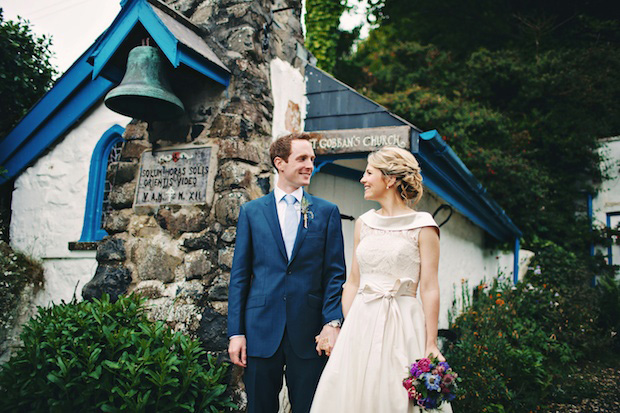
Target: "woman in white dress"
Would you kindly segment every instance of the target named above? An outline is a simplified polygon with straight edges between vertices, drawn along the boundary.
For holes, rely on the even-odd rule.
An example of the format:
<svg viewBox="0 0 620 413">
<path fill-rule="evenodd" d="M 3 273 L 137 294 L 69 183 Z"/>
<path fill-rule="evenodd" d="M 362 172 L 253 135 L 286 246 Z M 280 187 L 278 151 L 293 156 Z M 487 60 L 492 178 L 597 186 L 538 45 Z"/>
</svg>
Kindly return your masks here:
<svg viewBox="0 0 620 413">
<path fill-rule="evenodd" d="M 423 188 L 419 165 L 411 153 L 400 148 L 386 147 L 369 155 L 367 168 L 360 182 L 364 185 L 364 198 L 380 202 L 381 209 L 368 211 L 356 220 L 352 268 L 343 289 L 342 303 L 345 321 L 319 383 L 311 409 L 311 413 L 406 413 L 420 412 L 420 408 L 412 406 L 402 382 L 408 373 L 407 367 L 416 360 L 432 354 L 445 361 L 437 346 L 437 332 L 440 294 L 438 282 L 439 230 L 431 215 L 425 212 L 418 212 L 408 207 L 409 201 L 414 205 L 421 199 Z M 444 403 L 440 411 L 451 412 L 450 405 Z M 318 349 L 325 344 L 318 343 Z"/>
</svg>

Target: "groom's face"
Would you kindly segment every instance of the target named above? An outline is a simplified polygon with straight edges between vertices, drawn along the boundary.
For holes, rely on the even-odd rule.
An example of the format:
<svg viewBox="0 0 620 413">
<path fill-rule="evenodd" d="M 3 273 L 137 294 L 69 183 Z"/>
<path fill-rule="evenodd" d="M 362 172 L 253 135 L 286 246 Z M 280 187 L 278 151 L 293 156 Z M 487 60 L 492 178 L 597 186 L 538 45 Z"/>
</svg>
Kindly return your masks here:
<svg viewBox="0 0 620 413">
<path fill-rule="evenodd" d="M 314 167 L 315 154 L 309 141 L 305 140 L 296 139 L 291 141 L 291 151 L 288 160 L 285 161 L 278 157 L 274 161 L 279 172 L 278 179 L 280 183 L 285 185 L 288 189 L 295 189 L 300 187 L 309 185 Z"/>
</svg>

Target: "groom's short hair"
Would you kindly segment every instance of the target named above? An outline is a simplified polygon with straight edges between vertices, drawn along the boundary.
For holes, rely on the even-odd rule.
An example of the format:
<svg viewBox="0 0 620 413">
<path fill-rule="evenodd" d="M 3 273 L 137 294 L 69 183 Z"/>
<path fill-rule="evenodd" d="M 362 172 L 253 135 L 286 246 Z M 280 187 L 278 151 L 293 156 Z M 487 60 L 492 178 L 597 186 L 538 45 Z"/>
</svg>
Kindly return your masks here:
<svg viewBox="0 0 620 413">
<path fill-rule="evenodd" d="M 301 132 L 303 133 L 293 133 L 282 136 L 273 141 L 271 145 L 269 150 L 272 164 L 275 167 L 274 161 L 276 157 L 279 157 L 288 163 L 288 159 L 291 153 L 291 142 L 294 140 L 305 140 L 309 141 L 312 137 L 312 134 Z"/>
</svg>

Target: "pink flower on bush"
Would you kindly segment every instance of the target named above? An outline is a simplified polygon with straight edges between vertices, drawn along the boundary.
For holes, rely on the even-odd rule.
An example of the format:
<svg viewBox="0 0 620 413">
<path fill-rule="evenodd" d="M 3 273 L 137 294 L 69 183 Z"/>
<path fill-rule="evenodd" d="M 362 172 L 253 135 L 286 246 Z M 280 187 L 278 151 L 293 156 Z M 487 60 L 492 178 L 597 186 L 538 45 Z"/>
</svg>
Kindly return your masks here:
<svg viewBox="0 0 620 413">
<path fill-rule="evenodd" d="M 430 370 L 431 360 L 427 358 L 423 358 L 418 361 L 418 370 L 422 372 L 429 372 Z"/>
</svg>

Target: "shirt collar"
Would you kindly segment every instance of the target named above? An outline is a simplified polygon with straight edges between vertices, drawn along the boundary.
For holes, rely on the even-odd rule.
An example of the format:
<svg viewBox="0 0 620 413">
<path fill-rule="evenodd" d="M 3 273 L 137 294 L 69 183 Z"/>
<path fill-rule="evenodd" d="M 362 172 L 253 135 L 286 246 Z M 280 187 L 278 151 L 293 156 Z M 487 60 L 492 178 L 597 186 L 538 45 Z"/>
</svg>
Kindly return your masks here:
<svg viewBox="0 0 620 413">
<path fill-rule="evenodd" d="M 282 201 L 282 199 L 286 194 L 286 192 L 276 186 L 274 190 L 274 197 L 275 195 L 276 202 L 278 202 Z M 302 203 L 301 202 L 303 195 L 303 190 L 302 186 L 291 193 L 296 199 L 298 203 Z"/>
</svg>

